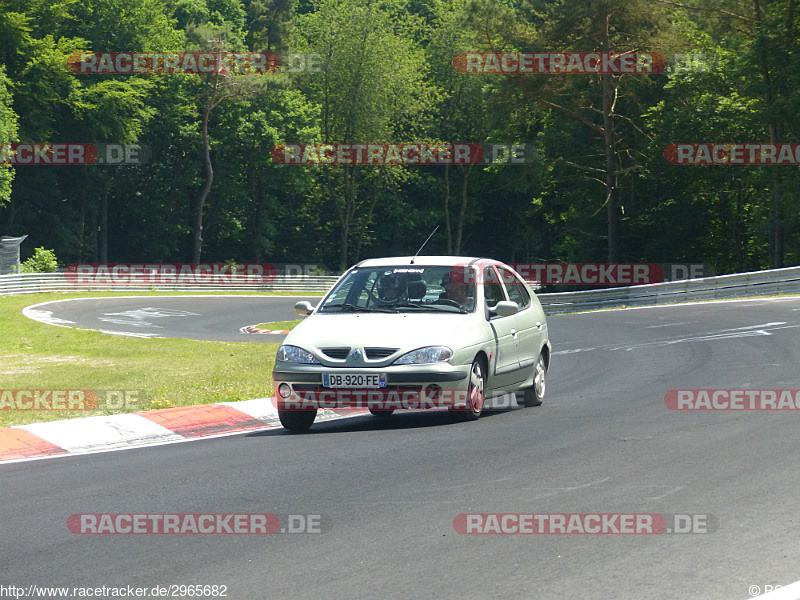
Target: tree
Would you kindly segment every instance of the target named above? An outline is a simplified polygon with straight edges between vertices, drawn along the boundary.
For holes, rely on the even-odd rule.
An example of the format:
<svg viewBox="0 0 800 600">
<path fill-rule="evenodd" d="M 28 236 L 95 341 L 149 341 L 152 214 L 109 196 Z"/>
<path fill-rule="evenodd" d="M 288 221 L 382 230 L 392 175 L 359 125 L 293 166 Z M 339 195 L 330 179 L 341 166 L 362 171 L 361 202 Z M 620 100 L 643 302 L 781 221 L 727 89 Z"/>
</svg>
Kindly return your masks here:
<svg viewBox="0 0 800 600">
<path fill-rule="evenodd" d="M 415 37 L 420 25 L 419 20 L 403 13 L 398 5 L 367 0 L 322 0 L 315 6 L 316 11 L 300 17 L 298 27 L 305 39 L 304 47 L 322 56 L 322 72 L 310 75 L 303 87 L 306 94 L 321 105 L 322 117 L 321 126 L 323 143 L 380 143 L 393 141 L 414 129 L 414 123 L 419 121 L 429 101 L 430 89 L 424 78 L 426 69 L 423 52 Z M 401 175 L 396 168 L 351 165 L 324 169 L 322 176 L 325 182 L 326 202 L 330 204 L 338 224 L 339 267 L 344 270 L 351 260 L 351 235 L 360 216 L 362 223 L 357 229 L 362 235 L 370 223 L 374 209 L 381 196 L 377 191 Z"/>
<path fill-rule="evenodd" d="M 605 235 L 588 232 L 590 236 L 603 237 L 607 243 L 606 253 L 609 262 L 619 262 L 622 253 L 620 226 L 622 215 L 619 194 L 623 179 L 644 168 L 635 148 L 644 141 L 636 96 L 648 87 L 647 75 L 620 75 L 606 73 L 571 75 L 515 75 L 507 77 L 509 85 L 518 86 L 527 98 L 543 109 L 553 113 L 553 126 L 565 119 L 583 128 L 582 138 L 591 140 L 591 148 L 584 143 L 582 148 L 573 148 L 574 156 L 558 158 L 564 166 L 603 186 L 603 201 L 599 204 L 606 212 Z M 473 13 L 476 30 L 483 31 L 485 50 L 500 51 L 507 48 L 548 52 L 598 52 L 615 54 L 658 51 L 670 35 L 670 24 L 663 11 L 653 10 L 652 4 L 644 0 L 606 0 L 588 3 L 582 0 L 530 0 L 513 13 L 491 1 L 474 4 Z M 597 209 L 587 207 L 589 215 Z"/>
<path fill-rule="evenodd" d="M 777 144 L 800 135 L 797 89 L 800 84 L 800 62 L 795 55 L 800 25 L 800 7 L 795 0 L 738 0 L 734 2 L 721 2 L 717 0 L 689 0 L 682 2 L 659 0 L 662 4 L 678 9 L 681 14 L 693 17 L 702 31 L 710 33 L 726 47 L 737 51 L 741 58 L 740 64 L 743 87 L 741 91 L 759 99 L 764 106 L 758 111 L 762 126 L 770 144 Z M 771 168 L 766 174 L 767 180 L 769 220 L 768 224 L 769 262 L 773 268 L 783 267 L 785 260 L 787 230 L 795 219 L 796 187 L 786 176 L 785 170 Z"/>
<path fill-rule="evenodd" d="M 4 67 L 0 64 L 0 145 L 10 144 L 18 141 L 17 128 L 18 121 L 17 116 L 12 107 L 12 97 L 8 87 L 9 80 L 6 76 Z M 0 208 L 10 199 L 12 184 L 14 177 L 14 171 L 12 166 L 7 164 L 2 164 L 2 159 L 0 159 Z M 2 152 L 0 152 L 0 157 L 2 157 Z"/>
<path fill-rule="evenodd" d="M 208 75 L 194 75 L 190 76 L 197 84 L 197 105 L 201 123 L 202 157 L 205 180 L 192 209 L 192 242 L 191 261 L 195 263 L 200 262 L 203 240 L 203 215 L 206 201 L 213 185 L 214 171 L 211 155 L 211 141 L 209 129 L 212 112 L 226 101 L 240 101 L 246 97 L 265 92 L 265 88 L 255 78 L 265 77 L 257 74 L 252 75 L 232 74 L 222 67 Z M 239 38 L 227 24 L 219 27 L 201 26 L 191 28 L 186 34 L 194 49 L 210 50 L 212 48 L 218 52 L 239 51 L 243 50 Z"/>
</svg>

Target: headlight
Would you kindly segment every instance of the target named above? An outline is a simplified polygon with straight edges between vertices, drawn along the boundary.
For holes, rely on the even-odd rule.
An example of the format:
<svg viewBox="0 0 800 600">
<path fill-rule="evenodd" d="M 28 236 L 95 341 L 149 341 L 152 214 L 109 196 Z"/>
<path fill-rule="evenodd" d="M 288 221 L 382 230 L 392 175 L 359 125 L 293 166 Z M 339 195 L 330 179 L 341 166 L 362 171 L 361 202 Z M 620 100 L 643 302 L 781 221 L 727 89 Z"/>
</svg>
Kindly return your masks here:
<svg viewBox="0 0 800 600">
<path fill-rule="evenodd" d="M 286 362 L 306 364 L 321 364 L 312 353 L 296 346 L 286 345 L 281 345 L 277 351 L 276 362 Z"/>
<path fill-rule="evenodd" d="M 398 359 L 393 363 L 398 365 L 409 364 L 423 364 L 441 362 L 449 360 L 454 355 L 450 348 L 443 346 L 431 346 L 422 348 L 409 352 Z"/>
</svg>

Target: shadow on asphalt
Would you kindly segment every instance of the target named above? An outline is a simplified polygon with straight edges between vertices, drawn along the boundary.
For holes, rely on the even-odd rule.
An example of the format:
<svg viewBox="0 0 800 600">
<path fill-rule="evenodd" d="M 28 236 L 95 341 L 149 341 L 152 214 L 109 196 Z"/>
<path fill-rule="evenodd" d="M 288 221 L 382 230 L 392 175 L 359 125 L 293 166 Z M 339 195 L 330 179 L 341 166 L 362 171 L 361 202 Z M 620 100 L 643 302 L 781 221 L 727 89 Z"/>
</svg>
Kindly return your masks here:
<svg viewBox="0 0 800 600">
<path fill-rule="evenodd" d="M 485 409 L 480 419 L 474 422 L 465 421 L 455 413 L 443 410 L 411 411 L 398 411 L 387 417 L 377 417 L 370 414 L 366 414 L 343 419 L 315 422 L 307 432 L 298 434 L 291 433 L 281 427 L 249 433 L 245 437 L 258 437 L 280 435 L 286 435 L 297 436 L 380 431 L 389 430 L 400 430 L 460 425 L 472 425 L 479 426 L 480 420 L 522 409 L 514 407 L 499 409 Z"/>
</svg>

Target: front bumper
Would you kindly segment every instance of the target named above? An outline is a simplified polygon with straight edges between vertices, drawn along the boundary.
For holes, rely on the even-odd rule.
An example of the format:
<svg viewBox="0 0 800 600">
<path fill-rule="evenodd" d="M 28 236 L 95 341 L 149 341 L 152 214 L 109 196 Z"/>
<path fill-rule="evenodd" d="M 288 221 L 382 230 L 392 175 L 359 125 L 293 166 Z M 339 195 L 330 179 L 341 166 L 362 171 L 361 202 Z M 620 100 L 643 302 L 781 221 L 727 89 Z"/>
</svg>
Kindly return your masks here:
<svg viewBox="0 0 800 600">
<path fill-rule="evenodd" d="M 346 373 L 356 375 L 362 374 L 371 375 L 381 373 L 386 375 L 386 388 L 327 388 L 323 386 L 323 374 L 339 375 L 344 369 L 313 365 L 293 365 L 287 370 L 283 364 L 273 372 L 278 408 L 285 410 L 297 410 L 321 408 L 332 409 L 366 408 L 382 410 L 444 408 L 456 408 L 468 405 L 467 390 L 470 365 L 451 366 L 439 363 L 426 366 L 422 365 L 392 366 L 367 369 L 349 368 Z"/>
</svg>

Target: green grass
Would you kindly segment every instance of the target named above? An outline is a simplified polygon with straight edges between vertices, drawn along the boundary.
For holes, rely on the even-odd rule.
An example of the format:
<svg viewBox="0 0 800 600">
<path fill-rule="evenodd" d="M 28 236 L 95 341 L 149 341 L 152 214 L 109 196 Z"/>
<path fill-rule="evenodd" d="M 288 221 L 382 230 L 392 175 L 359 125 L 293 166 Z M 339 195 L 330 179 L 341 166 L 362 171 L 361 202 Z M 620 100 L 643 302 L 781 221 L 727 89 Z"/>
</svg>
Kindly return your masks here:
<svg viewBox="0 0 800 600">
<path fill-rule="evenodd" d="M 141 399 L 138 403 L 119 410 L 70 411 L 44 411 L 0 410 L 0 426 L 5 426 L 95 415 L 250 399 L 271 396 L 274 392 L 271 376 L 277 344 L 269 343 L 200 341 L 177 339 L 145 339 L 113 336 L 97 332 L 53 326 L 31 320 L 20 314 L 23 308 L 37 303 L 74 297 L 156 296 L 181 295 L 174 293 L 93 292 L 76 294 L 34 294 L 0 297 L 0 390 L 136 390 Z"/>
<path fill-rule="evenodd" d="M 304 319 L 298 319 L 296 320 L 286 321 L 272 322 L 260 323 L 256 325 L 259 329 L 279 331 L 284 330 L 291 330 L 300 323 Z"/>
</svg>

